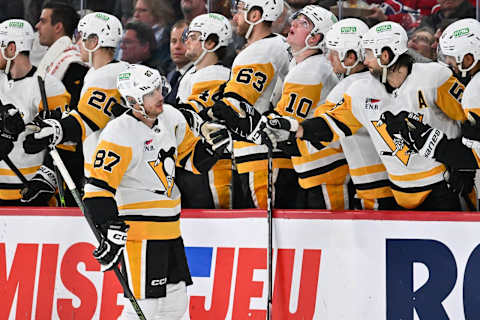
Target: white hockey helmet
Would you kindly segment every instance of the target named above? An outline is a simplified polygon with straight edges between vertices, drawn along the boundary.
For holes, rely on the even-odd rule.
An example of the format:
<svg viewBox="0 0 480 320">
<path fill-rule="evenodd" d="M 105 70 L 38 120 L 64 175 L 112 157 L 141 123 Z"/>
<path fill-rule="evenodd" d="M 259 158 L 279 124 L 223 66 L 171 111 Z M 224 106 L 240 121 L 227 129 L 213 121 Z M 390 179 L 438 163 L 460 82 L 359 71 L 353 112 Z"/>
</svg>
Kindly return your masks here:
<svg viewBox="0 0 480 320">
<path fill-rule="evenodd" d="M 328 31 L 338 20 L 336 16 L 332 12 L 321 7 L 317 5 L 308 5 L 293 14 L 290 18 L 292 20 L 296 19 L 299 15 L 303 15 L 308 18 L 313 25 L 312 30 L 305 40 L 305 47 L 298 51 L 293 54 L 298 55 L 307 49 L 319 49 L 324 50 L 325 36 Z M 308 44 L 309 39 L 316 34 L 322 34 L 323 36 L 322 40 L 317 43 L 316 45 L 312 46 Z"/>
<path fill-rule="evenodd" d="M 407 44 L 408 38 L 406 31 L 401 25 L 395 22 L 388 21 L 384 21 L 370 28 L 363 38 L 362 42 L 363 50 L 371 49 L 379 64 L 383 69 L 382 83 L 385 83 L 386 79 L 387 69 L 395 63 L 400 55 L 404 53 L 408 50 Z M 394 53 L 393 59 L 386 65 L 382 64 L 380 58 L 383 49 L 388 48 Z"/>
<path fill-rule="evenodd" d="M 34 37 L 34 31 L 31 25 L 26 20 L 18 19 L 11 19 L 3 21 L 0 25 L 0 48 L 2 56 L 7 61 L 7 65 L 5 71 L 8 75 L 10 69 L 11 61 L 16 58 L 19 53 L 23 51 L 31 51 L 33 45 Z M 16 50 L 13 57 L 9 58 L 6 56 L 5 51 L 6 48 L 10 42 L 14 42 L 16 46 Z"/>
<path fill-rule="evenodd" d="M 327 49 L 336 51 L 338 53 L 341 64 L 347 70 L 346 75 L 349 75 L 351 69 L 357 65 L 361 61 L 363 61 L 362 42 L 363 35 L 368 32 L 369 28 L 362 20 L 354 18 L 348 18 L 339 21 L 333 25 L 326 35 L 326 45 Z M 344 61 L 349 51 L 353 51 L 357 56 L 356 62 L 351 66 L 345 66 Z"/>
<path fill-rule="evenodd" d="M 213 13 L 208 13 L 197 16 L 193 19 L 185 33 L 187 37 L 190 32 L 199 32 L 200 34 L 199 40 L 202 42 L 202 54 L 194 62 L 194 66 L 201 61 L 207 52 L 215 52 L 219 48 L 223 46 L 227 46 L 232 40 L 232 28 L 230 23 L 228 19 L 221 14 Z M 214 48 L 210 49 L 205 49 L 205 42 L 210 35 L 216 35 L 218 38 L 218 43 Z"/>
<path fill-rule="evenodd" d="M 200 36 L 199 41 L 205 41 L 209 36 L 213 34 L 218 36 L 219 43 L 215 49 L 211 49 L 214 51 L 222 46 L 227 46 L 231 42 L 232 38 L 232 28 L 230 23 L 228 19 L 221 14 L 213 13 L 208 13 L 197 16 L 193 19 L 188 28 L 186 32 L 188 37 L 188 32 L 199 32 Z"/>
<path fill-rule="evenodd" d="M 284 0 L 235 0 L 233 7 L 234 11 L 236 11 L 238 6 L 243 5 L 242 9 L 244 12 L 244 19 L 250 26 L 245 36 L 246 39 L 248 39 L 253 29 L 253 26 L 260 23 L 264 21 L 276 21 L 278 17 L 280 17 L 283 11 L 284 5 Z M 262 16 L 259 20 L 254 23 L 248 20 L 248 14 L 253 7 L 259 7 L 262 11 Z"/>
<path fill-rule="evenodd" d="M 130 64 L 127 69 L 119 73 L 117 77 L 117 87 L 121 95 L 126 101 L 128 107 L 142 113 L 146 117 L 148 117 L 143 106 L 145 95 L 152 94 L 155 90 L 160 89 L 164 97 L 170 92 L 171 88 L 166 78 L 160 75 L 159 71 L 146 66 L 137 64 Z M 135 109 L 133 107 L 138 104 L 141 110 Z"/>
<path fill-rule="evenodd" d="M 79 32 L 81 32 L 83 41 L 87 40 L 89 36 L 96 35 L 98 38 L 98 44 L 94 51 L 99 47 L 111 47 L 116 48 L 122 37 L 123 31 L 122 25 L 118 18 L 109 14 L 101 12 L 95 12 L 88 14 L 80 20 L 77 28 Z"/>
<path fill-rule="evenodd" d="M 448 56 L 454 58 L 458 68 L 462 73 L 462 77 L 465 77 L 467 72 L 473 68 L 480 59 L 480 22 L 471 18 L 467 18 L 454 22 L 446 28 L 439 39 L 438 56 L 439 62 L 446 63 L 445 61 Z M 462 66 L 463 59 L 467 54 L 471 54 L 474 60 L 471 66 L 464 68 Z"/>
</svg>

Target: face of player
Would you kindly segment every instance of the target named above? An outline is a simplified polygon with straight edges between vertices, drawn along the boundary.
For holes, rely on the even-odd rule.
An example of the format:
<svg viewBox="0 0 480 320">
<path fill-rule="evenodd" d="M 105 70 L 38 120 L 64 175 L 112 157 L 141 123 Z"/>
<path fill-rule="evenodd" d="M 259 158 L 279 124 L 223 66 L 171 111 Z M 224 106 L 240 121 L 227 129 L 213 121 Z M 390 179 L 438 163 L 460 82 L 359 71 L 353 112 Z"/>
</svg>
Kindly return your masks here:
<svg viewBox="0 0 480 320">
<path fill-rule="evenodd" d="M 203 51 L 202 47 L 202 43 L 199 39 L 200 37 L 200 33 L 198 32 L 189 32 L 186 39 L 185 43 L 186 51 L 185 56 L 191 60 L 191 61 L 195 61 L 202 53 Z"/>
<path fill-rule="evenodd" d="M 296 18 L 292 20 L 290 29 L 287 38 L 287 42 L 295 52 L 305 47 L 305 40 L 310 33 L 313 28 L 313 25 L 305 15 L 300 14 Z"/>
<path fill-rule="evenodd" d="M 93 49 L 95 46 L 96 40 L 97 40 L 95 36 L 84 41 L 83 42 L 81 32 L 80 34 L 76 44 L 78 46 L 81 56 L 82 61 L 87 62 L 89 61 L 89 54 L 87 50 L 84 48 Z"/>
<path fill-rule="evenodd" d="M 55 41 L 55 26 L 52 25 L 51 22 L 52 9 L 43 9 L 40 16 L 39 21 L 35 26 L 36 30 L 38 31 L 40 44 L 44 46 L 51 46 Z"/>
<path fill-rule="evenodd" d="M 163 98 L 161 87 L 158 87 L 150 92 L 150 93 L 145 94 L 143 97 L 143 103 L 145 111 L 149 117 L 154 119 L 163 112 L 163 108 L 164 96 Z"/>
<path fill-rule="evenodd" d="M 16 48 L 14 43 L 9 43 L 9 44 L 5 49 L 5 53 L 6 57 L 10 58 L 13 57 L 15 52 Z M 7 60 L 5 59 L 4 58 L 2 54 L 0 54 L 0 70 L 5 70 L 6 68 Z M 13 64 L 13 61 L 12 62 Z"/>
<path fill-rule="evenodd" d="M 382 74 L 382 68 L 379 64 L 376 57 L 371 49 L 365 49 L 365 54 L 364 63 L 368 68 L 371 74 L 379 78 Z"/>
<path fill-rule="evenodd" d="M 236 27 L 236 32 L 239 36 L 244 37 L 246 34 L 250 25 L 245 21 L 245 10 L 244 8 L 245 6 L 243 2 L 239 1 L 234 11 L 233 19 L 233 23 Z"/>
<path fill-rule="evenodd" d="M 328 59 L 332 67 L 334 72 L 338 74 L 342 74 L 346 73 L 346 69 L 342 66 L 339 56 L 338 52 L 335 50 L 330 49 L 329 51 L 328 49 Z"/>
</svg>

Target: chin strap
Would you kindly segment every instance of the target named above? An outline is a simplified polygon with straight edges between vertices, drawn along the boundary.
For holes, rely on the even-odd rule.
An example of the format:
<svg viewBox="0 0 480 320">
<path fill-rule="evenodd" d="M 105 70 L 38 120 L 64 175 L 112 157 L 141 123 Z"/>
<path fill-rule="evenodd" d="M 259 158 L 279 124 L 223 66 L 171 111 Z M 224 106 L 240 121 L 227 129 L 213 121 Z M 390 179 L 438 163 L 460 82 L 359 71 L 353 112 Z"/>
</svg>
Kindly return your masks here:
<svg viewBox="0 0 480 320">
<path fill-rule="evenodd" d="M 3 58 L 7 61 L 5 70 L 5 74 L 9 74 L 11 66 L 11 62 L 17 57 L 19 52 L 16 51 L 13 57 L 9 58 L 6 55 L 5 51 L 5 47 L 2 47 L 1 50 L 1 54 Z"/>
<path fill-rule="evenodd" d="M 263 17 L 259 20 L 256 22 L 252 22 L 248 20 L 248 16 L 247 18 L 248 12 L 246 11 L 244 11 L 244 19 L 249 25 L 249 30 L 248 28 L 247 32 L 245 36 L 245 39 L 248 40 L 253 30 L 253 27 L 258 24 L 264 21 Z"/>
</svg>

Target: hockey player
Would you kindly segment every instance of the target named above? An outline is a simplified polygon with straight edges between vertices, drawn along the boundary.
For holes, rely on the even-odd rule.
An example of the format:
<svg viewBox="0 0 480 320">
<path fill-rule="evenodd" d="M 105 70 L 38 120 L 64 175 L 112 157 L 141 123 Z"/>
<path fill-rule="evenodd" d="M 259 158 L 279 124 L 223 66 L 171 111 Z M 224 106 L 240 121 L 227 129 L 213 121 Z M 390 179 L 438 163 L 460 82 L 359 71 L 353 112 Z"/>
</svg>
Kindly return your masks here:
<svg viewBox="0 0 480 320">
<path fill-rule="evenodd" d="M 103 265 L 102 270 L 107 270 L 115 266 L 123 252 L 128 283 L 147 319 L 181 319 L 186 310 L 187 302 L 186 286 L 192 284 L 180 229 L 180 193 L 175 183 L 175 166 L 182 166 L 196 173 L 208 171 L 217 159 L 213 152 L 222 153 L 224 147 L 230 143 L 226 127 L 208 123 L 202 125 L 201 131 L 204 135 L 204 140 L 194 136 L 181 112 L 169 105 L 163 103 L 163 96 L 166 92 L 167 82 L 156 70 L 140 65 L 132 65 L 118 76 L 118 88 L 131 110 L 109 123 L 101 134 L 94 153 L 94 161 L 85 188 L 85 205 L 105 237 L 94 253 L 94 257 Z M 139 319 L 127 300 L 121 319 Z M 215 145 L 209 135 L 215 136 Z"/>
<path fill-rule="evenodd" d="M 327 95 L 339 81 L 324 55 L 325 35 L 337 19 L 331 12 L 317 5 L 308 5 L 293 15 L 290 30 L 287 37 L 287 41 L 292 51 L 295 63 L 290 69 L 283 84 L 282 95 L 275 109 L 277 114 L 294 118 L 299 122 L 312 117 L 318 106 L 323 104 Z M 348 167 L 338 142 L 326 148 L 319 144 L 314 145 L 300 139 L 294 150 L 280 147 L 285 152 L 290 155 L 294 170 L 289 170 L 287 166 L 279 170 L 275 188 L 277 201 L 274 205 L 278 208 L 290 208 L 296 203 L 294 208 L 323 209 L 348 209 L 348 195 L 346 182 L 348 173 Z M 298 200 L 291 199 L 296 195 L 294 185 L 300 184 Z"/>
<path fill-rule="evenodd" d="M 27 136 L 24 146 L 26 153 L 36 153 L 42 151 L 48 146 L 54 146 L 64 141 L 82 142 L 85 162 L 85 170 L 89 170 L 92 165 L 92 155 L 100 132 L 110 120 L 124 112 L 125 108 L 120 105 L 121 98 L 116 85 L 116 74 L 125 69 L 128 64 L 124 62 L 114 61 L 114 51 L 122 37 L 122 27 L 120 22 L 115 16 L 100 12 L 95 12 L 87 15 L 81 19 L 78 25 L 78 30 L 81 35 L 78 42 L 83 61 L 88 62 L 92 66 L 85 78 L 80 100 L 77 109 L 71 111 L 69 115 L 59 120 L 51 120 L 40 124 L 39 132 Z"/>
<path fill-rule="evenodd" d="M 343 151 L 348 163 L 350 175 L 356 190 L 356 209 L 377 209 L 381 210 L 394 209 L 396 205 L 390 186 L 386 170 L 373 144 L 366 128 L 361 128 L 353 135 L 339 139 Z M 333 108 L 342 98 L 348 87 L 355 81 L 368 79 L 369 75 L 367 68 L 363 63 L 363 56 L 361 48 L 362 37 L 368 30 L 368 26 L 359 19 L 347 18 L 336 23 L 326 35 L 326 44 L 328 51 L 328 57 L 335 73 L 343 78 L 328 95 L 322 108 L 318 108 L 315 114 L 317 116 Z"/>
<path fill-rule="evenodd" d="M 479 94 L 480 82 L 479 72 L 480 68 L 480 23 L 474 19 L 462 19 L 452 24 L 446 28 L 440 39 L 439 60 L 450 65 L 460 78 L 467 84 L 463 93 L 462 102 L 463 109 L 469 120 L 462 125 L 462 139 L 448 139 L 439 129 L 435 129 L 427 125 L 423 125 L 413 119 L 409 118 L 409 135 L 403 138 L 411 140 L 416 151 L 427 158 L 432 158 L 455 168 L 464 169 L 476 169 L 480 167 L 479 157 L 480 153 L 479 143 L 480 139 L 480 98 Z"/>
<path fill-rule="evenodd" d="M 242 0 L 235 3 L 235 14 L 233 18 L 237 26 L 236 32 L 247 39 L 246 48 L 238 54 L 233 63 L 230 78 L 225 87 L 223 98 L 216 102 L 208 111 L 209 117 L 225 121 L 230 130 L 236 133 L 238 141 L 234 141 L 234 157 L 244 192 L 250 199 L 247 207 L 267 208 L 267 158 L 268 150 L 266 145 L 259 145 L 266 142 L 260 128 L 265 124 L 261 120 L 261 114 L 269 110 L 272 93 L 278 78 L 283 80 L 288 70 L 289 59 L 288 46 L 283 37 L 272 33 L 271 28 L 272 22 L 276 20 L 283 10 L 283 1 L 259 0 Z"/>
<path fill-rule="evenodd" d="M 449 69 L 436 63 L 414 63 L 411 57 L 406 53 L 408 40 L 405 30 L 399 25 L 393 22 L 383 22 L 371 28 L 363 38 L 363 46 L 365 50 L 365 63 L 372 74 L 365 80 L 358 80 L 349 87 L 343 96 L 343 100 L 331 110 L 321 116 L 302 122 L 297 130 L 295 123 L 289 119 L 277 119 L 273 126 L 296 131 L 296 136 L 311 141 L 337 141 L 339 137 L 350 136 L 363 127 L 367 129 L 378 153 L 388 173 L 394 196 L 398 204 L 404 208 L 420 210 L 460 210 L 458 198 L 444 179 L 446 168 L 443 164 L 411 154 L 400 132 L 407 129 L 403 114 L 414 113 L 417 120 L 440 127 L 448 137 L 458 136 L 460 131 L 456 120 L 464 120 L 465 116 L 461 108 L 459 91 L 463 90 L 463 86 L 453 75 Z"/>
<path fill-rule="evenodd" d="M 19 19 L 5 20 L 0 25 L 0 71 L 0 99 L 2 112 L 12 115 L 17 108 L 25 124 L 31 122 L 44 109 L 38 82 L 35 75 L 36 69 L 30 62 L 29 57 L 33 42 L 33 28 L 27 21 Z M 28 131 L 23 131 L 19 135 L 11 150 L 2 150 L 2 153 L 7 154 L 29 182 L 27 186 L 22 185 L 19 179 L 4 161 L 0 162 L 0 205 L 47 205 L 56 189 L 55 173 L 47 166 L 42 165 L 45 157 L 45 152 L 32 155 L 25 154 L 22 145 Z M 45 78 L 45 87 L 48 106 L 51 110 L 57 109 L 64 111 L 69 102 L 70 97 L 61 82 L 48 74 Z M 23 190 L 25 204 L 20 201 L 22 197 L 20 191 Z M 5 120 L 5 116 L 1 117 Z"/>
<path fill-rule="evenodd" d="M 230 78 L 230 69 L 221 64 L 226 53 L 226 49 L 232 38 L 232 30 L 230 22 L 222 15 L 214 13 L 199 15 L 192 20 L 185 34 L 186 57 L 193 61 L 193 67 L 189 69 L 180 82 L 177 95 L 178 106 L 186 116 L 192 128 L 198 132 L 199 122 L 193 120 L 197 117 L 194 113 L 206 112 L 206 108 L 211 107 L 220 93 L 220 86 Z M 194 175 L 189 172 L 179 172 L 179 186 L 183 194 L 182 201 L 187 207 L 204 208 L 220 208 L 227 209 L 232 208 L 231 199 L 232 165 L 229 153 L 225 153 L 207 175 Z"/>
</svg>

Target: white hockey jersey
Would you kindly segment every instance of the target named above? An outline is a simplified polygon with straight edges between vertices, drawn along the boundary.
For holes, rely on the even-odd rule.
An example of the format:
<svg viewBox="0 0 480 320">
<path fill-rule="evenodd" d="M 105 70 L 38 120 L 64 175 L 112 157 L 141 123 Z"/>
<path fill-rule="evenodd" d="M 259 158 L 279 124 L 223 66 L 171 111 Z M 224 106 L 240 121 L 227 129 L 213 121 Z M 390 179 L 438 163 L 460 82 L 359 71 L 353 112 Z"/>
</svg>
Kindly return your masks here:
<svg viewBox="0 0 480 320">
<path fill-rule="evenodd" d="M 180 103 L 190 104 L 194 110 L 198 112 L 202 111 L 204 108 L 211 107 L 215 101 L 219 99 L 218 94 L 221 85 L 225 83 L 230 77 L 230 69 L 220 64 L 211 65 L 198 70 L 194 67 L 189 70 L 181 80 L 177 94 Z"/>
<path fill-rule="evenodd" d="M 93 165 L 85 187 L 85 198 L 102 197 L 114 197 L 118 207 L 119 214 L 131 226 L 128 234 L 129 240 L 162 239 L 174 239 L 180 237 L 180 216 L 181 204 L 180 193 L 175 183 L 175 167 L 182 162 L 182 167 L 195 173 L 199 173 L 195 166 L 193 159 L 193 150 L 196 144 L 200 139 L 194 136 L 182 114 L 172 106 L 164 104 L 164 110 L 158 117 L 157 123 L 151 128 L 138 119 L 129 111 L 108 124 L 101 134 L 99 142 L 95 149 Z M 157 222 L 162 222 L 161 228 Z"/>
<path fill-rule="evenodd" d="M 386 170 L 374 146 L 366 128 L 362 127 L 353 135 L 340 138 L 342 149 L 348 163 L 349 172 L 356 189 L 357 197 L 364 199 L 375 199 L 389 197 L 393 197 L 390 184 Z M 333 108 L 342 99 L 343 95 L 354 81 L 361 80 L 365 80 L 369 79 L 370 75 L 369 71 L 353 74 L 341 80 L 329 94 L 326 99 L 325 106 L 329 109 Z"/>
<path fill-rule="evenodd" d="M 85 77 L 80 99 L 77 110 L 74 110 L 69 114 L 74 117 L 82 128 L 82 134 L 83 148 L 85 163 L 85 168 L 87 172 L 91 167 L 91 161 L 94 149 L 98 142 L 98 138 L 101 131 L 113 117 L 112 109 L 116 103 L 121 103 L 121 96 L 116 85 L 116 79 L 118 74 L 127 68 L 128 63 L 115 61 L 96 69 L 91 68 Z"/>
<path fill-rule="evenodd" d="M 299 122 L 312 117 L 316 111 L 325 101 L 328 94 L 335 86 L 339 81 L 324 55 L 317 54 L 309 57 L 297 64 L 292 66 L 286 77 L 283 85 L 282 96 L 275 109 L 281 115 L 293 117 Z M 334 143 L 327 147 L 319 150 L 310 143 L 303 140 L 297 139 L 297 143 L 302 157 L 292 156 L 291 159 L 293 166 L 299 177 L 299 183 L 302 188 L 306 189 L 318 186 L 322 184 L 343 184 L 346 178 L 348 171 L 347 164 L 338 142 Z"/>
<path fill-rule="evenodd" d="M 31 122 L 38 113 L 43 110 L 43 106 L 38 81 L 35 75 L 36 68 L 34 68 L 24 77 L 16 80 L 10 79 L 4 72 L 0 72 L 0 100 L 4 105 L 11 104 L 18 108 L 21 112 L 25 123 Z M 45 156 L 45 151 L 35 154 L 25 154 L 23 147 L 23 143 L 27 134 L 32 133 L 27 130 L 20 134 L 9 156 L 12 161 L 29 181 L 42 164 Z M 49 110 L 61 109 L 64 112 L 70 101 L 70 96 L 61 82 L 48 74 L 45 78 L 45 87 L 48 105 Z M 21 198 L 20 191 L 22 185 L 18 177 L 9 168 L 4 161 L 0 161 L 0 198 L 4 200 L 15 200 Z"/>
<path fill-rule="evenodd" d="M 276 34 L 272 34 L 251 44 L 238 54 L 233 63 L 230 78 L 225 87 L 223 101 L 241 115 L 245 114 L 245 110 L 240 106 L 241 102 L 246 102 L 249 106 L 253 106 L 259 113 L 263 113 L 269 109 L 271 97 L 278 78 L 283 80 L 288 72 L 290 57 L 287 44 L 284 37 Z M 256 145 L 252 143 L 240 141 L 234 141 L 234 154 L 237 167 L 239 173 L 251 172 L 267 169 L 267 147 L 263 145 Z"/>
<path fill-rule="evenodd" d="M 389 178 L 392 183 L 392 190 L 397 203 L 406 208 L 415 208 L 422 203 L 431 191 L 432 185 L 443 181 L 446 169 L 444 165 L 440 163 L 409 152 L 407 147 L 402 140 L 394 139 L 387 133 L 385 124 L 379 123 L 380 115 L 386 111 L 390 111 L 394 114 L 404 111 L 415 113 L 420 120 L 442 130 L 449 138 L 458 137 L 460 130 L 457 120 L 464 120 L 465 116 L 460 104 L 463 85 L 454 77 L 449 69 L 437 63 L 415 63 L 412 67 L 412 72 L 405 80 L 401 86 L 390 94 L 386 90 L 384 85 L 371 75 L 368 79 L 355 81 L 347 90 L 341 103 L 331 110 L 321 116 L 326 120 L 332 130 L 335 141 L 340 137 L 349 136 L 357 132 L 360 128 L 365 127 L 368 131 L 375 147 L 388 173 Z"/>
</svg>

